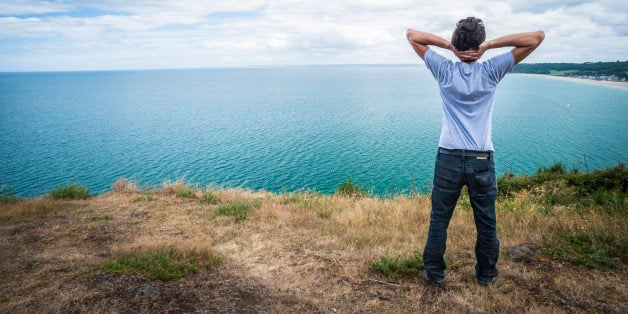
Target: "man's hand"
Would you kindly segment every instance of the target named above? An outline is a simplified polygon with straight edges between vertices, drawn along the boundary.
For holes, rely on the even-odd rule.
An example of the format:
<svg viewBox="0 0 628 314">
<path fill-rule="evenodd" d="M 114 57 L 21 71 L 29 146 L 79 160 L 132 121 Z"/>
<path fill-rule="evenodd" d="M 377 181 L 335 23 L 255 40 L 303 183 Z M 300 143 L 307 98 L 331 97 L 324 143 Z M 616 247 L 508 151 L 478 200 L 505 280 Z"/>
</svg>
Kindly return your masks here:
<svg viewBox="0 0 628 314">
<path fill-rule="evenodd" d="M 482 57 L 483 51 L 477 50 L 472 50 L 472 49 L 464 51 L 459 51 L 453 47 L 452 51 L 461 61 L 466 62 L 472 62 L 476 61 Z"/>
</svg>

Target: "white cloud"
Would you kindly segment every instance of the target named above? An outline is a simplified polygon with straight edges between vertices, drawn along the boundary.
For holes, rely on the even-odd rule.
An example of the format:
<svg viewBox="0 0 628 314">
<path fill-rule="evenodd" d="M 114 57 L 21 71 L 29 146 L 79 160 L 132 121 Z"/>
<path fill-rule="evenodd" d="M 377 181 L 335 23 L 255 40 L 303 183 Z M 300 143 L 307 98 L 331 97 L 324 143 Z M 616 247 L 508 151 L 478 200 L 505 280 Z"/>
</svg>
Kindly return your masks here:
<svg viewBox="0 0 628 314">
<path fill-rule="evenodd" d="M 69 12 L 73 7 L 72 5 L 53 2 L 44 1 L 28 0 L 13 0 L 9 2 L 0 3 L 0 15 L 14 15 L 37 14 L 42 14 L 58 12 Z"/>
<path fill-rule="evenodd" d="M 0 6 L 0 61 L 0 71 L 15 70 L 65 70 L 88 69 L 199 67 L 222 66 L 343 63 L 413 63 L 418 59 L 405 40 L 404 32 L 409 26 L 449 38 L 457 20 L 469 15 L 484 18 L 489 38 L 517 32 L 541 29 L 546 30 L 546 39 L 542 46 L 525 61 L 534 62 L 576 62 L 625 59 L 627 28 L 627 15 L 618 1 L 548 1 L 480 0 L 471 4 L 465 1 L 446 1 L 423 4 L 416 1 L 392 0 L 296 2 L 291 0 L 265 1 L 226 0 L 222 1 L 129 1 L 124 0 L 22 1 Z"/>
</svg>

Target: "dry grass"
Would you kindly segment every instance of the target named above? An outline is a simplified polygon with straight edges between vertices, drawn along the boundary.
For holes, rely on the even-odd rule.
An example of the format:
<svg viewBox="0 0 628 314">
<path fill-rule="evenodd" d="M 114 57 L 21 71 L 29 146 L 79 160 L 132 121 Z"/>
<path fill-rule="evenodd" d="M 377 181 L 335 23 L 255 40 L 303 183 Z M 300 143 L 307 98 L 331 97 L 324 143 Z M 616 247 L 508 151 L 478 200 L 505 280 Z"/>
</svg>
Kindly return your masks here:
<svg viewBox="0 0 628 314">
<path fill-rule="evenodd" d="M 129 180 L 125 178 L 121 178 L 117 180 L 116 180 L 112 186 L 112 190 L 119 193 L 124 192 L 134 192 L 138 191 L 138 186 L 136 183 Z"/>
<path fill-rule="evenodd" d="M 387 279 L 369 271 L 369 265 L 388 251 L 392 256 L 409 254 L 424 247 L 429 220 L 430 200 L 424 196 L 387 199 L 324 196 L 313 193 L 276 194 L 235 189 L 210 192 L 221 202 L 217 204 L 200 202 L 203 192 L 196 190 L 197 198 L 179 198 L 176 193 L 191 186 L 181 181 L 163 186 L 157 200 L 149 201 L 139 192 L 112 193 L 81 201 L 42 199 L 25 200 L 12 204 L 0 204 L 0 274 L 5 278 L 0 286 L 0 312 L 114 312 L 127 311 L 154 312 L 166 310 L 173 297 L 182 311 L 239 312 L 243 311 L 302 312 L 319 311 L 374 312 L 626 312 L 628 308 L 627 276 L 624 263 L 619 270 L 597 271 L 544 257 L 532 265 L 514 263 L 506 257 L 510 249 L 523 244 L 542 246 L 544 238 L 556 227 L 587 228 L 600 224 L 626 231 L 626 220 L 598 211 L 578 211 L 565 207 L 555 207 L 550 214 L 541 212 L 530 194 L 521 193 L 512 198 L 500 201 L 498 208 L 498 232 L 501 243 L 500 276 L 493 287 L 483 288 L 474 283 L 474 250 L 475 232 L 472 213 L 461 203 L 450 225 L 447 258 L 451 261 L 445 288 L 440 290 L 424 284 L 420 278 Z M 212 270 L 204 269 L 183 279 L 165 282 L 153 281 L 134 275 L 109 275 L 98 269 L 99 264 L 116 258 L 123 252 L 143 252 L 156 247 L 173 247 L 185 252 L 191 250 L 221 257 L 223 265 Z M 218 215 L 214 210 L 221 204 L 236 201 L 260 205 L 251 208 L 245 221 L 236 222 L 231 216 Z M 160 288 L 161 294 L 156 300 L 137 297 L 136 291 L 147 284 Z"/>
</svg>

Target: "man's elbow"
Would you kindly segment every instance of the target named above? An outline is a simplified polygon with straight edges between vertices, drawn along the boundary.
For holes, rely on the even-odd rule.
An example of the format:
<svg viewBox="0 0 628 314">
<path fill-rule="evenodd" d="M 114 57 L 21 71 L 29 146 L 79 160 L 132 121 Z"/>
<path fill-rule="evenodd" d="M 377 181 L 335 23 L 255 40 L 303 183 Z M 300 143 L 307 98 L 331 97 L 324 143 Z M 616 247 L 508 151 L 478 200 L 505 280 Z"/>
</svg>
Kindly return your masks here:
<svg viewBox="0 0 628 314">
<path fill-rule="evenodd" d="M 408 41 L 412 41 L 411 36 L 412 38 L 413 33 L 415 32 L 414 30 L 409 28 L 409 29 L 406 30 L 406 37 Z"/>
<path fill-rule="evenodd" d="M 545 37 L 545 34 L 543 30 L 539 30 L 535 32 L 534 31 L 534 35 L 536 42 L 535 46 L 537 46 L 541 44 Z"/>
</svg>

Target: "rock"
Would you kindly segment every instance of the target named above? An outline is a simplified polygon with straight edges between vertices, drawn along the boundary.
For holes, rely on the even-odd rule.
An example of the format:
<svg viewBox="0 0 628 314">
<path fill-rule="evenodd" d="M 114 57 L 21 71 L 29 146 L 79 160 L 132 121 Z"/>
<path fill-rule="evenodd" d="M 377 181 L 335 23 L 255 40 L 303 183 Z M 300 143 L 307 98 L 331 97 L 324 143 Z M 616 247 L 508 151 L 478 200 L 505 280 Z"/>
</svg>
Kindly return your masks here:
<svg viewBox="0 0 628 314">
<path fill-rule="evenodd" d="M 179 309 L 179 306 L 176 298 L 172 298 L 168 304 L 168 311 L 174 311 Z"/>
<path fill-rule="evenodd" d="M 514 262 L 518 263 L 531 264 L 539 261 L 539 256 L 542 254 L 540 250 L 530 245 L 526 244 L 512 249 L 509 254 L 509 258 Z"/>
<path fill-rule="evenodd" d="M 94 279 L 95 282 L 100 283 L 106 281 L 107 281 L 113 277 L 115 276 L 112 274 L 105 274 L 103 275 L 98 277 Z"/>
<path fill-rule="evenodd" d="M 26 268 L 29 270 L 30 270 L 34 269 L 38 267 L 38 263 L 37 263 L 34 261 L 29 261 L 27 264 Z"/>
<path fill-rule="evenodd" d="M 145 211 L 131 211 L 130 216 L 133 217 L 138 217 L 140 218 L 145 216 L 149 213 Z"/>
<path fill-rule="evenodd" d="M 153 300 L 157 300 L 160 298 L 161 294 L 159 288 L 151 286 L 150 284 L 146 284 L 145 286 L 140 287 L 137 291 L 135 295 L 135 297 L 144 298 L 149 298 Z"/>
</svg>

